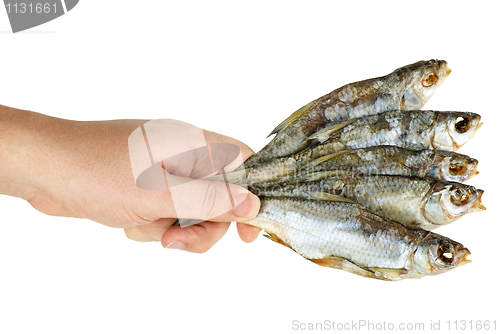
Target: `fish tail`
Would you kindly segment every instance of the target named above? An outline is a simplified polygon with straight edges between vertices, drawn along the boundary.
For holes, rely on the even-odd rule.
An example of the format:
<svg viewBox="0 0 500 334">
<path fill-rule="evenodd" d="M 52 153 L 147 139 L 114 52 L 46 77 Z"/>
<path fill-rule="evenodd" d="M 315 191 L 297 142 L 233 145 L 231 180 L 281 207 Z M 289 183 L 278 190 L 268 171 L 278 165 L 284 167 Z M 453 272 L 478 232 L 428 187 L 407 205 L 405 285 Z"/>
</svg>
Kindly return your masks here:
<svg viewBox="0 0 500 334">
<path fill-rule="evenodd" d="M 249 172 L 249 168 L 245 168 L 247 169 L 243 169 L 234 171 L 227 173 L 216 175 L 208 179 L 208 180 L 217 182 L 221 182 L 234 184 L 239 185 L 246 185 L 247 181 L 247 176 Z"/>
</svg>

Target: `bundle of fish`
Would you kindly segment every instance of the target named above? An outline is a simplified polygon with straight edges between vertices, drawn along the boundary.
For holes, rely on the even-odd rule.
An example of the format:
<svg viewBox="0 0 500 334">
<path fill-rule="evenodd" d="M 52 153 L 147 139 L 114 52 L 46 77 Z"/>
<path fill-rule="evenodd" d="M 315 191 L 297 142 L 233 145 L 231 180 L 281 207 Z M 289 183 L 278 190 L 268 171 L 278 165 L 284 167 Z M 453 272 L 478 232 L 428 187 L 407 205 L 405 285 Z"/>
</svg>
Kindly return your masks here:
<svg viewBox="0 0 500 334">
<path fill-rule="evenodd" d="M 442 273 L 468 262 L 467 257 L 471 253 L 462 244 L 430 231 L 442 225 L 451 223 L 467 213 L 486 209 L 481 202 L 483 191 L 462 183 L 477 174 L 477 160 L 455 152 L 469 140 L 481 126 L 480 115 L 468 112 L 445 112 L 420 110 L 450 73 L 446 61 L 432 60 L 418 62 L 398 69 L 386 76 L 348 84 L 304 106 L 279 125 L 272 133 L 277 135 L 268 145 L 245 162 L 245 168 L 212 179 L 246 185 L 261 198 L 261 212 L 249 224 L 264 229 L 270 239 L 286 246 L 315 263 L 323 266 L 336 268 L 367 277 L 388 280 L 398 280 Z"/>
</svg>

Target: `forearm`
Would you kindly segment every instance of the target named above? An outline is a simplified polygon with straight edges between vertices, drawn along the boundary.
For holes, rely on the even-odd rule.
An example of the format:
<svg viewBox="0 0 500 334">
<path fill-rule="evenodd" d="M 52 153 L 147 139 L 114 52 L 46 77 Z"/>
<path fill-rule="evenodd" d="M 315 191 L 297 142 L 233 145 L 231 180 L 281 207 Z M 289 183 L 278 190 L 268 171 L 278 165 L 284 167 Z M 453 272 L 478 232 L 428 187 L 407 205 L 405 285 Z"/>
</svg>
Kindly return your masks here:
<svg viewBox="0 0 500 334">
<path fill-rule="evenodd" d="M 30 154 L 29 149 L 33 142 L 34 136 L 33 130 L 36 129 L 36 114 L 28 111 L 15 109 L 10 107 L 0 106 L 0 182 L 7 183 L 21 183 L 26 180 L 27 176 L 26 172 L 29 167 L 28 158 Z"/>
<path fill-rule="evenodd" d="M 20 185 L 40 189 L 47 184 L 48 179 L 53 172 L 54 162 L 59 161 L 55 143 L 57 142 L 60 131 L 56 130 L 66 121 L 59 119 L 47 116 L 34 112 L 2 106 L 0 106 L 0 182 L 4 189 L 0 189 L 0 193 L 11 195 L 5 188 L 10 188 L 14 185 Z"/>
</svg>

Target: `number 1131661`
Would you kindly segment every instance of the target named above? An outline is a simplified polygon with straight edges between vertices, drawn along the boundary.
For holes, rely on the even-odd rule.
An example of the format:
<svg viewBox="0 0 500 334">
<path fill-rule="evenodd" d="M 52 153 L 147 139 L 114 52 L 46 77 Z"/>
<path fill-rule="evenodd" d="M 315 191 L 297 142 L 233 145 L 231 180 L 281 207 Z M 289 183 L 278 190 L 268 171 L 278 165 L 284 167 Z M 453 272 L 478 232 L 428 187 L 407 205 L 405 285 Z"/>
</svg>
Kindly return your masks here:
<svg viewBox="0 0 500 334">
<path fill-rule="evenodd" d="M 48 14 L 49 13 L 57 13 L 57 8 L 56 3 L 53 4 L 49 3 L 35 3 L 37 4 L 31 3 L 6 3 L 7 13 L 23 14 L 28 13 L 32 14 L 35 13 L 41 14 L 42 13 Z"/>
<path fill-rule="evenodd" d="M 487 331 L 491 330 L 496 331 L 497 329 L 497 324 L 496 320 L 492 321 L 486 320 L 475 320 L 477 321 L 469 320 L 470 321 L 462 320 L 457 320 L 453 321 L 449 320 L 446 322 L 448 330 L 453 330 L 457 331 L 466 330 L 468 331 L 473 330 L 481 331 L 482 330 Z"/>
</svg>

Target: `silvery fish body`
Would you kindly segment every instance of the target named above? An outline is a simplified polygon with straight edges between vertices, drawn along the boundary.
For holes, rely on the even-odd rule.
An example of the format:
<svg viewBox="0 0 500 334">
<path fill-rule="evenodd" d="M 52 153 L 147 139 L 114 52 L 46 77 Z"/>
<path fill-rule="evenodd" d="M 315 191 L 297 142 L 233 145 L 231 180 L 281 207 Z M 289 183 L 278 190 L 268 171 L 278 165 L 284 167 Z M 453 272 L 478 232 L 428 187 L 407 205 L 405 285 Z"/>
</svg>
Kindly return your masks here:
<svg viewBox="0 0 500 334">
<path fill-rule="evenodd" d="M 439 86 L 447 78 L 451 71 L 444 60 L 430 60 L 419 62 L 402 67 L 385 76 L 366 80 L 345 85 L 318 99 L 308 104 L 297 111 L 273 130 L 272 134 L 276 133 L 275 138 L 265 147 L 246 162 L 246 166 L 250 167 L 257 163 L 297 152 L 308 145 L 302 141 L 307 137 L 330 124 L 337 123 L 347 119 L 376 114 L 389 110 L 420 110 Z"/>
<path fill-rule="evenodd" d="M 437 149 L 449 151 L 456 151 L 473 137 L 482 124 L 479 115 L 467 112 L 444 112 L 428 110 L 424 111 L 390 111 L 372 116 L 367 116 L 347 121 L 319 131 L 308 138 L 312 145 L 316 145 L 311 148 L 311 158 L 318 158 L 324 156 L 326 151 L 334 153 L 342 150 L 384 145 L 392 145 L 415 150 L 426 149 Z"/>
<path fill-rule="evenodd" d="M 459 182 L 466 181 L 479 173 L 477 169 L 478 161 L 465 155 L 454 152 L 430 149 L 413 150 L 395 146 L 384 145 L 343 151 L 332 153 L 328 149 L 334 146 L 328 144 L 310 149 L 306 149 L 291 156 L 279 158 L 266 162 L 245 170 L 228 173 L 224 176 L 218 175 L 214 179 L 222 182 L 227 181 L 232 183 L 253 185 L 265 182 L 290 182 L 295 178 L 306 173 L 322 171 L 349 171 L 354 173 L 396 175 L 423 177 Z M 313 151 L 317 156 L 320 151 L 324 156 L 313 160 Z"/>
<path fill-rule="evenodd" d="M 249 188 L 255 195 L 267 197 L 294 197 L 306 199 L 313 198 L 320 198 L 325 194 L 340 196 L 358 203 L 378 214 L 397 221 L 409 226 L 415 226 L 430 230 L 455 221 L 467 213 L 486 210 L 481 201 L 482 191 L 472 186 L 459 183 L 442 181 L 433 179 L 390 175 L 359 175 L 347 174 L 340 176 L 334 176 L 324 177 L 323 172 L 305 174 L 303 179 L 297 179 L 295 183 L 285 184 L 262 184 Z"/>
<path fill-rule="evenodd" d="M 350 203 L 305 200 L 289 198 L 263 198 L 260 212 L 257 217 L 246 223 L 263 229 L 269 233 L 269 238 L 290 248 L 304 257 L 320 265 L 340 269 L 363 276 L 386 280 L 400 280 L 406 278 L 415 278 L 442 273 L 469 261 L 465 258 L 471 253 L 460 244 L 440 235 L 421 229 L 408 227 L 375 214 L 358 204 Z"/>
<path fill-rule="evenodd" d="M 321 157 L 303 166 L 302 169 L 308 172 L 331 171 L 348 171 L 359 174 L 376 174 L 409 176 L 425 178 L 426 177 L 441 180 L 460 182 L 466 181 L 479 173 L 477 170 L 478 161 L 465 155 L 454 152 L 430 149 L 414 150 L 396 146 L 384 145 L 343 151 Z"/>
</svg>

